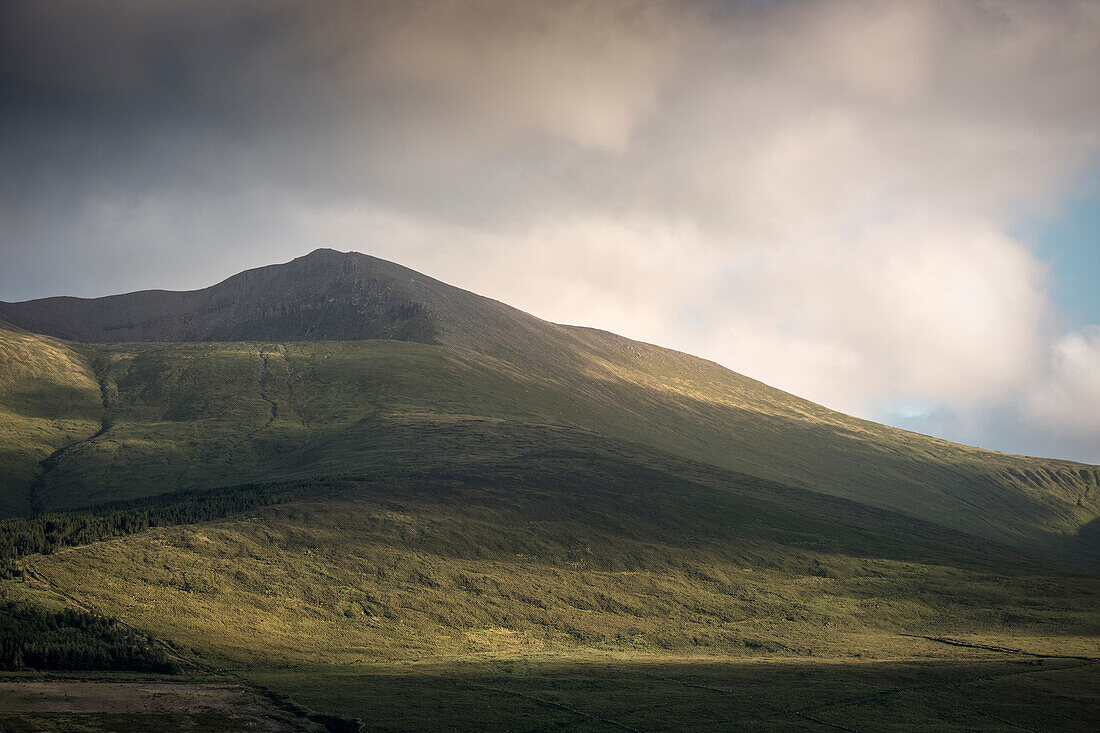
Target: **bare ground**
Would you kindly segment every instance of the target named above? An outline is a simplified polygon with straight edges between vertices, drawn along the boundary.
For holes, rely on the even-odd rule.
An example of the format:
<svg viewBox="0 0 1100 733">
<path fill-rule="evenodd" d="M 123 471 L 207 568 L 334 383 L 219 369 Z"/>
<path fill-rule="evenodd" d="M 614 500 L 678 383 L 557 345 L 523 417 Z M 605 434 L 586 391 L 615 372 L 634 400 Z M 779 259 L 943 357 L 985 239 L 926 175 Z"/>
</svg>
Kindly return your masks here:
<svg viewBox="0 0 1100 733">
<path fill-rule="evenodd" d="M 260 731 L 278 733 L 303 730 L 300 723 L 273 709 L 251 691 L 240 685 L 219 683 L 207 684 L 158 682 L 57 681 L 0 681 L 0 731 L 139 731 L 150 730 L 211 731 L 222 730 Z"/>
</svg>

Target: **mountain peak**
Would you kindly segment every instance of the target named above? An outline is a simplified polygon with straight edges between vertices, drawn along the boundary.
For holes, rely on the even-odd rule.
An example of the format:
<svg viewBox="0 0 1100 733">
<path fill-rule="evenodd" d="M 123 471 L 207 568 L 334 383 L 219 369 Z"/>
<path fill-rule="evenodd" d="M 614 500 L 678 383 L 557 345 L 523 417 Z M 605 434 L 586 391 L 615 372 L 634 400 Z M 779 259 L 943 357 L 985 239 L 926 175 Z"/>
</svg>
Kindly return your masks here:
<svg viewBox="0 0 1100 733">
<path fill-rule="evenodd" d="M 306 254 L 294 258 L 288 262 L 273 267 L 292 267 L 300 265 L 339 265 L 346 262 L 364 262 L 384 263 L 396 267 L 400 266 L 357 251 L 348 251 L 344 252 L 330 248 L 318 248 Z"/>
<path fill-rule="evenodd" d="M 295 258 L 290 262 L 316 260 L 327 260 L 348 259 L 356 257 L 361 257 L 373 259 L 378 259 L 356 251 L 340 251 L 332 248 L 322 247 L 313 250 L 306 254 Z"/>
<path fill-rule="evenodd" d="M 439 331 L 430 314 L 431 289 L 447 287 L 399 265 L 364 254 L 321 248 L 286 263 L 246 270 L 206 289 L 181 292 L 151 290 L 93 299 L 60 297 L 0 304 L 0 318 L 28 330 L 75 341 L 99 343 L 135 341 L 286 341 L 391 339 L 434 342 Z"/>
</svg>

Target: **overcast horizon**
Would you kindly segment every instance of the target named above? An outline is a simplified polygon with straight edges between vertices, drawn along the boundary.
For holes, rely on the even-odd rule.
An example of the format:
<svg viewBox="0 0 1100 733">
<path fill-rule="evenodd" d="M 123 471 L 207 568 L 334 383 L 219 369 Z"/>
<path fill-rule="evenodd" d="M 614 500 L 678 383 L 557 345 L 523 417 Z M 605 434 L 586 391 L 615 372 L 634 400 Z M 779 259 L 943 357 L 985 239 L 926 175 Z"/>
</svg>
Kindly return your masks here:
<svg viewBox="0 0 1100 733">
<path fill-rule="evenodd" d="M 800 2 L 320 2 L 37 2 L 5 2 L 0 22 L 0 300 L 206 287 L 244 269 L 283 262 L 323 246 L 379 256 L 556 322 L 591 326 L 688 352 L 842 412 L 984 448 L 1100 463 L 1100 56 L 1100 2 L 870 2 L 847 0 Z"/>
</svg>

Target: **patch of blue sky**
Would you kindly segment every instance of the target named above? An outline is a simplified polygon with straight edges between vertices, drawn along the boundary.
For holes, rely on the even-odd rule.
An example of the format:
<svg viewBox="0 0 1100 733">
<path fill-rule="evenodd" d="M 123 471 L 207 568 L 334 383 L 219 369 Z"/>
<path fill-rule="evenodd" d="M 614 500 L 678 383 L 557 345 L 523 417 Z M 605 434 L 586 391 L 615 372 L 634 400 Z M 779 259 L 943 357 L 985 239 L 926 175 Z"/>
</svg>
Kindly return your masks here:
<svg viewBox="0 0 1100 733">
<path fill-rule="evenodd" d="M 1100 325 L 1100 172 L 1078 196 L 1068 201 L 1054 214 L 1033 218 L 1023 223 L 1014 234 L 1030 245 L 1038 257 L 1050 264 L 1051 294 L 1061 313 L 1064 330 L 1076 330 L 1089 325 Z"/>
</svg>

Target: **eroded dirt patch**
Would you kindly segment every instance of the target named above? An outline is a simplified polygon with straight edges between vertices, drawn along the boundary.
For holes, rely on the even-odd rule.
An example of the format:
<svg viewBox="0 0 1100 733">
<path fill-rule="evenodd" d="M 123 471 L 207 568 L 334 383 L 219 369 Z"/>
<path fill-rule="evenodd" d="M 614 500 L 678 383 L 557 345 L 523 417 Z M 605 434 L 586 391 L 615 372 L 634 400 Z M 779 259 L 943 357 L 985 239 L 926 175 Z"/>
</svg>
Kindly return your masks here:
<svg viewBox="0 0 1100 733">
<path fill-rule="evenodd" d="M 187 731 L 239 730 L 276 732 L 302 730 L 241 685 L 151 682 L 39 681 L 0 681 L 0 731 L 161 731 L 169 729 Z"/>
</svg>

